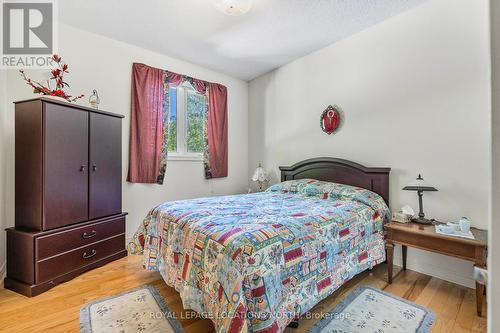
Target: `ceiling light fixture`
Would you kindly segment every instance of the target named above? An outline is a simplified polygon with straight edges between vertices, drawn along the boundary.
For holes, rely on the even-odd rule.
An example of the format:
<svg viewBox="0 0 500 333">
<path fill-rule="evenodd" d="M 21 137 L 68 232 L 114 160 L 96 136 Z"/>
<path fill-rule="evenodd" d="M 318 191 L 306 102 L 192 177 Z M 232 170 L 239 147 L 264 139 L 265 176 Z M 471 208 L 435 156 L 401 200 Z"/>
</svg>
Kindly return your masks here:
<svg viewBox="0 0 500 333">
<path fill-rule="evenodd" d="M 233 16 L 238 16 L 242 15 L 246 13 L 251 9 L 253 0 L 213 0 L 215 7 L 222 12 L 228 15 Z"/>
</svg>

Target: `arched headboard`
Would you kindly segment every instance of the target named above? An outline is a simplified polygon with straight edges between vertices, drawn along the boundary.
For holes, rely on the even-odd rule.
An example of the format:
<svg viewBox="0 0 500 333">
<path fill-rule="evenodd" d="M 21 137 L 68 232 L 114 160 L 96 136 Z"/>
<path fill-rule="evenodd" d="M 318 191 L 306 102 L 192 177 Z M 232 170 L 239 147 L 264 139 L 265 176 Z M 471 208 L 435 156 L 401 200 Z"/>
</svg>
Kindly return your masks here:
<svg viewBox="0 0 500 333">
<path fill-rule="evenodd" d="M 309 178 L 355 186 L 370 190 L 380 195 L 389 206 L 389 178 L 390 168 L 372 167 L 366 167 L 362 165 L 348 160 L 324 157 L 308 159 L 297 163 L 291 166 L 280 166 L 281 176 L 281 181 Z"/>
</svg>

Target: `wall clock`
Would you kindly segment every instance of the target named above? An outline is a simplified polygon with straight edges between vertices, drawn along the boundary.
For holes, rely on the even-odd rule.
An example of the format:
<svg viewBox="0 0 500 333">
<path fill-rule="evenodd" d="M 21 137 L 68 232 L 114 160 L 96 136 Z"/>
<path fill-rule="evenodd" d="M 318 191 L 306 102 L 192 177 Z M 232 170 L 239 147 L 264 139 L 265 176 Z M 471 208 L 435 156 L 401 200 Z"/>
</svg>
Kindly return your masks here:
<svg viewBox="0 0 500 333">
<path fill-rule="evenodd" d="M 343 122 L 343 117 L 342 113 L 338 107 L 329 105 L 323 112 L 320 119 L 320 123 L 322 131 L 330 135 L 339 129 Z"/>
</svg>

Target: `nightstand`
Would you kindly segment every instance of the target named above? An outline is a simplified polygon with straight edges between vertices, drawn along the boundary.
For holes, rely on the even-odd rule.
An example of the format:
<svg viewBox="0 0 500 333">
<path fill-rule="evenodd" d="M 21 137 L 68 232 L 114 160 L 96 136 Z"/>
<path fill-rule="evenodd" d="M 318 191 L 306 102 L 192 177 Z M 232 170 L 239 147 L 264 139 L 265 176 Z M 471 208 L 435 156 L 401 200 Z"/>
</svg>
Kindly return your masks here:
<svg viewBox="0 0 500 333">
<path fill-rule="evenodd" d="M 392 284 L 393 259 L 394 245 L 398 244 L 402 245 L 403 270 L 406 270 L 407 247 L 411 247 L 459 258 L 473 262 L 476 267 L 486 268 L 487 244 L 487 231 L 475 228 L 471 228 L 471 232 L 475 235 L 475 240 L 468 239 L 437 234 L 434 225 L 425 225 L 414 223 L 401 223 L 393 222 L 385 225 L 386 235 L 386 243 L 388 270 L 388 282 Z M 485 288 L 484 284 L 476 282 L 476 291 L 477 313 L 481 317 L 483 299 Z"/>
</svg>

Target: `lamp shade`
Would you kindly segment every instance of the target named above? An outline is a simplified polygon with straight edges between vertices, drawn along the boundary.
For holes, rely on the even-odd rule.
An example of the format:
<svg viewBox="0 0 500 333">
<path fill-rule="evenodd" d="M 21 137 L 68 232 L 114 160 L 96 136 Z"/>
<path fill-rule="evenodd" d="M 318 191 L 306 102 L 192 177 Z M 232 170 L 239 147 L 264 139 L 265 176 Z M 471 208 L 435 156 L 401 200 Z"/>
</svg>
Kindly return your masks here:
<svg viewBox="0 0 500 333">
<path fill-rule="evenodd" d="M 259 164 L 260 165 L 256 168 L 252 177 L 251 180 L 257 182 L 264 182 L 268 180 L 268 177 L 266 172 L 264 168 Z"/>
<path fill-rule="evenodd" d="M 420 173 L 416 179 L 417 181 L 416 185 L 405 186 L 402 190 L 413 191 L 422 191 L 420 192 L 429 191 L 439 191 L 434 187 L 430 186 L 426 186 L 428 185 L 424 183 L 424 179 L 422 177 Z"/>
</svg>

